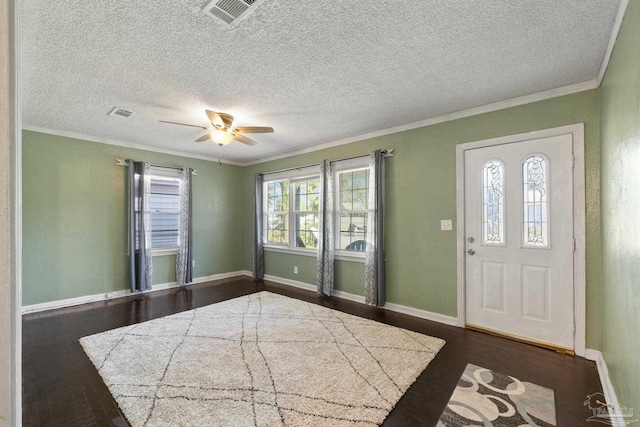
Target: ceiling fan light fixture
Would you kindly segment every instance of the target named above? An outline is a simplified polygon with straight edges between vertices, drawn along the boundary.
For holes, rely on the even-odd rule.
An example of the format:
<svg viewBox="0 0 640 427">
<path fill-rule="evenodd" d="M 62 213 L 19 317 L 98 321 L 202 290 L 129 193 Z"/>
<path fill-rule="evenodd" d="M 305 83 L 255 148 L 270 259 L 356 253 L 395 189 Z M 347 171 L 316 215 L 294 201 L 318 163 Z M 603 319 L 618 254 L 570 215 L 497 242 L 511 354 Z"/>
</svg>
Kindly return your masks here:
<svg viewBox="0 0 640 427">
<path fill-rule="evenodd" d="M 214 129 L 210 134 L 211 139 L 212 141 L 220 146 L 223 146 L 229 144 L 232 140 L 234 135 L 224 130 L 218 129 Z"/>
</svg>

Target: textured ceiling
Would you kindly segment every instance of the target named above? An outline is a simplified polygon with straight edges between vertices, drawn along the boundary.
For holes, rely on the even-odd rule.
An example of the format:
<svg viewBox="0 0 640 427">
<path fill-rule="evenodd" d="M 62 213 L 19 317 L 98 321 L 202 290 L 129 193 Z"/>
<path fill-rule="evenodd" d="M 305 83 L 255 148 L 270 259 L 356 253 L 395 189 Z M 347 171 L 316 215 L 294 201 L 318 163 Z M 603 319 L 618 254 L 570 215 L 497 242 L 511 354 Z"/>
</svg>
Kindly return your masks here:
<svg viewBox="0 0 640 427">
<path fill-rule="evenodd" d="M 93 136 L 98 139 L 114 140 L 241 162 L 247 162 L 469 108 L 594 79 L 598 76 L 620 2 L 616 0 L 423 0 L 419 1 L 391 0 L 295 0 L 266 0 L 249 16 L 233 28 L 203 13 L 201 7 L 209 1 L 71 0 L 22 0 L 21 39 L 24 125 Z M 158 119 L 208 125 L 204 108 L 236 115 L 235 125 L 274 126 L 276 133 L 253 135 L 260 144 L 251 148 L 236 142 L 224 147 L 193 142 L 203 130 L 159 123 Z M 106 116 L 114 105 L 135 112 L 130 119 Z"/>
</svg>

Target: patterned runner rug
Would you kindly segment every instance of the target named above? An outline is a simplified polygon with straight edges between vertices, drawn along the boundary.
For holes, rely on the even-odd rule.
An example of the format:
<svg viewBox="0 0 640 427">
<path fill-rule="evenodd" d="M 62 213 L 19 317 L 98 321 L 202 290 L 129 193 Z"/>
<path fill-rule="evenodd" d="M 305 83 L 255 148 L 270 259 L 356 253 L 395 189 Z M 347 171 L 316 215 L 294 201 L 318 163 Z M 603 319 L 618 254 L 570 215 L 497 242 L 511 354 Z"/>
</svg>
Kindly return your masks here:
<svg viewBox="0 0 640 427">
<path fill-rule="evenodd" d="M 551 427 L 556 426 L 554 395 L 553 390 L 509 376 L 470 364 L 468 364 L 439 420 L 437 427 L 487 426 L 514 427 L 530 426 Z"/>
<path fill-rule="evenodd" d="M 383 324 L 268 292 L 261 292 L 196 309 L 82 338 L 80 342 L 132 426 L 284 426 L 362 426 L 379 425 L 444 344 L 443 340 Z"/>
</svg>

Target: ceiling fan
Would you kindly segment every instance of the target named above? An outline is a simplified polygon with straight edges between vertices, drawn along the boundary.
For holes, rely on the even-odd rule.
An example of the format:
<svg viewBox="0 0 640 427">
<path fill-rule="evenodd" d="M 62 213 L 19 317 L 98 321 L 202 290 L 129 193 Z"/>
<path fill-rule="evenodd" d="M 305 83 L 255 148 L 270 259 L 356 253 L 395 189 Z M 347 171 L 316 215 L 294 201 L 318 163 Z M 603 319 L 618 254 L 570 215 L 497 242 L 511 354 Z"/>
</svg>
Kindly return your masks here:
<svg viewBox="0 0 640 427">
<path fill-rule="evenodd" d="M 210 131 L 194 141 L 199 142 L 203 142 L 209 139 L 220 146 L 228 145 L 234 139 L 247 145 L 254 146 L 257 142 L 241 134 L 244 133 L 271 133 L 275 130 L 270 127 L 262 127 L 252 126 L 232 127 L 234 117 L 228 114 L 206 110 L 205 111 L 211 123 L 210 127 L 189 124 L 162 120 L 159 122 L 194 127 L 204 129 Z"/>
</svg>

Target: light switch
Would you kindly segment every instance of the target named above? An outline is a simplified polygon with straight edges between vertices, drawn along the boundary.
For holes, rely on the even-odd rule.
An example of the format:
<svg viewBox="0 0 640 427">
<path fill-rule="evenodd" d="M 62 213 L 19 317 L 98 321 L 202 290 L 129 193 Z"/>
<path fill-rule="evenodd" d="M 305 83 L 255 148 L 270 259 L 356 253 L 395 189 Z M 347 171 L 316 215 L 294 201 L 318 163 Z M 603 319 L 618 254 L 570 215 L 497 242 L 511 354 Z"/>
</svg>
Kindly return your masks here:
<svg viewBox="0 0 640 427">
<path fill-rule="evenodd" d="M 452 231 L 453 229 L 453 224 L 452 220 L 448 219 L 450 220 L 441 220 L 441 230 L 444 231 Z"/>
</svg>

